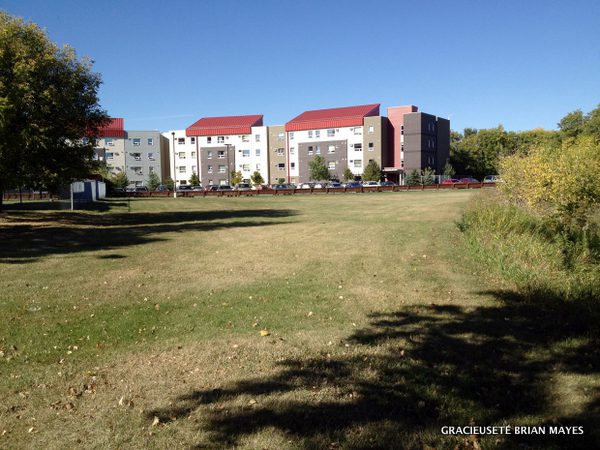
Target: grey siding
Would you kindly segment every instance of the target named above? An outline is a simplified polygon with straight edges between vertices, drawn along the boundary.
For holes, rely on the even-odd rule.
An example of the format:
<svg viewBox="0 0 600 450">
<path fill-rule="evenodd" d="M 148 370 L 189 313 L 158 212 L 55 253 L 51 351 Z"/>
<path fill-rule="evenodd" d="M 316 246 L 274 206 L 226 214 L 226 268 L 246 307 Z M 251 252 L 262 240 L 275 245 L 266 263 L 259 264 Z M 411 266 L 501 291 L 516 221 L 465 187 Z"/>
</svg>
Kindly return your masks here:
<svg viewBox="0 0 600 450">
<path fill-rule="evenodd" d="M 330 162 L 335 162 L 335 169 L 329 171 L 333 178 L 342 179 L 344 170 L 348 166 L 347 155 L 347 140 L 332 140 L 328 141 L 321 141 L 313 143 L 299 143 L 298 147 L 299 175 L 299 183 L 310 181 L 310 173 L 308 163 L 317 156 L 317 146 L 320 146 L 320 155 L 325 159 L 326 165 Z M 335 153 L 329 153 L 328 149 L 330 145 L 335 145 Z M 309 147 L 312 147 L 312 155 L 309 155 Z"/>
<path fill-rule="evenodd" d="M 126 173 L 131 185 L 139 185 L 146 186 L 149 174 L 152 171 L 160 177 L 162 173 L 161 154 L 161 134 L 157 131 L 127 131 L 127 137 L 125 144 L 126 163 L 127 169 Z"/>
<path fill-rule="evenodd" d="M 374 160 L 382 168 L 388 164 L 388 157 L 389 153 L 388 148 L 388 122 L 387 118 L 380 116 L 374 116 L 370 117 L 365 117 L 363 131 L 363 143 L 364 165 L 366 166 L 370 160 Z M 369 132 L 370 127 L 373 127 L 373 133 Z"/>
<path fill-rule="evenodd" d="M 200 177 L 203 187 L 213 183 L 217 185 L 224 184 L 229 184 L 231 171 L 235 169 L 235 146 L 232 145 L 228 146 L 199 147 L 200 159 Z M 225 173 L 219 173 L 219 166 L 225 166 Z M 219 151 L 224 151 L 224 157 L 219 159 Z"/>
</svg>

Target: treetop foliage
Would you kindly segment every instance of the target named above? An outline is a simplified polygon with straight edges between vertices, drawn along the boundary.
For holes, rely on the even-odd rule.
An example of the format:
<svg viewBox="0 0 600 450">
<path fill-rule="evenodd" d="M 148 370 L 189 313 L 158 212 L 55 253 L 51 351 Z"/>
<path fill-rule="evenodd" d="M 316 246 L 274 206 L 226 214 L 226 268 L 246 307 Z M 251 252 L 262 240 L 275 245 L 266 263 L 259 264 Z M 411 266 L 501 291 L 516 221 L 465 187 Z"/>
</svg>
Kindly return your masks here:
<svg viewBox="0 0 600 450">
<path fill-rule="evenodd" d="M 328 180 L 331 178 L 329 171 L 324 158 L 322 156 L 316 155 L 309 163 L 309 174 L 311 180 L 323 181 Z"/>
</svg>

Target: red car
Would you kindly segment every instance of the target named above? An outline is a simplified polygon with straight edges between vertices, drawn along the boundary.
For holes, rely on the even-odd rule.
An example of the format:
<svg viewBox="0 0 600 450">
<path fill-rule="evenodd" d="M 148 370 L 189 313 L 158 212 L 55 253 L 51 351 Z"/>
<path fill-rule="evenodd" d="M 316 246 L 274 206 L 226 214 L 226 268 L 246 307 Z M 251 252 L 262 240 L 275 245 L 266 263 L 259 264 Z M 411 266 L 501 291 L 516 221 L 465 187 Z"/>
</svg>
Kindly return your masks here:
<svg viewBox="0 0 600 450">
<path fill-rule="evenodd" d="M 461 183 L 461 180 L 453 178 L 450 178 L 445 180 L 440 184 L 454 184 Z"/>
</svg>

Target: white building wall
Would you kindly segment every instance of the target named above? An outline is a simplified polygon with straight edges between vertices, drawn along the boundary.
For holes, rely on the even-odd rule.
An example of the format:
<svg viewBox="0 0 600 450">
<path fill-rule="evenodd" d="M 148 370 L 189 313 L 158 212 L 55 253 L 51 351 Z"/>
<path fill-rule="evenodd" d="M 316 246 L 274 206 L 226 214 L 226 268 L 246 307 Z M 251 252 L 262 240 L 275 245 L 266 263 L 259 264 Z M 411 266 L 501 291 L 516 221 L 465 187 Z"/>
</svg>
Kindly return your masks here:
<svg viewBox="0 0 600 450">
<path fill-rule="evenodd" d="M 199 175 L 199 159 L 197 154 L 196 137 L 187 137 L 184 130 L 172 130 L 162 133 L 169 141 L 169 165 L 171 169 L 172 177 L 175 181 L 177 186 L 188 184 L 193 172 Z M 175 165 L 174 163 L 173 152 L 175 152 Z M 172 134 L 174 132 L 174 139 Z"/>
</svg>

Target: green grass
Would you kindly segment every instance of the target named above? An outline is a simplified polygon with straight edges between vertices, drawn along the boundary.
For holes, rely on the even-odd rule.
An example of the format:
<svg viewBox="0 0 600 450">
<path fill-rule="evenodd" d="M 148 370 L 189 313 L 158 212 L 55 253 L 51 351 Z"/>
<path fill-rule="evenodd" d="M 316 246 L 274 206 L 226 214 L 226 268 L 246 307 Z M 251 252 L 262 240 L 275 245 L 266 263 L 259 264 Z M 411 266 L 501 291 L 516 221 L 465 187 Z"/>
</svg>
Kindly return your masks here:
<svg viewBox="0 0 600 450">
<path fill-rule="evenodd" d="M 107 201 L 94 211 L 37 210 L 38 205 L 10 205 L 0 224 L 0 307 L 3 319 L 0 334 L 0 448 L 425 448 L 471 448 L 467 438 L 442 436 L 440 426 L 558 423 L 585 426 L 586 435 L 578 437 L 494 436 L 480 438 L 483 448 L 512 448 L 522 444 L 535 448 L 589 448 L 597 443 L 598 395 L 597 309 L 588 303 L 553 300 L 536 305 L 524 300 L 514 285 L 471 258 L 457 224 L 473 193 L 457 191 L 258 198 L 207 198 Z"/>
</svg>

